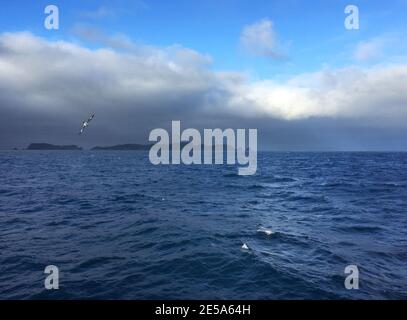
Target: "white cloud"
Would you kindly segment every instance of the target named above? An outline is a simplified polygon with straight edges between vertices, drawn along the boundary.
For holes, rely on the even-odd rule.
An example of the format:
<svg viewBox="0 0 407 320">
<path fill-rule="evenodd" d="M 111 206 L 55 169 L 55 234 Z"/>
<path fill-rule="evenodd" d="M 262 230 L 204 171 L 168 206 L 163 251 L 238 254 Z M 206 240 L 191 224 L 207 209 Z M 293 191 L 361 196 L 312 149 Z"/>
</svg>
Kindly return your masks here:
<svg viewBox="0 0 407 320">
<path fill-rule="evenodd" d="M 124 0 L 111 0 L 107 1 L 105 0 L 102 5 L 92 10 L 86 10 L 78 12 L 79 17 L 93 20 L 109 18 L 116 18 L 121 17 L 124 15 L 132 15 L 136 14 L 142 10 L 146 10 L 149 9 L 149 5 L 145 2 L 141 0 L 130 0 L 132 1 Z"/>
<path fill-rule="evenodd" d="M 356 47 L 354 52 L 354 56 L 355 60 L 362 62 L 368 61 L 382 57 L 384 53 L 385 48 L 392 40 L 388 38 L 384 37 L 377 37 L 370 40 L 366 41 L 359 42 Z"/>
<path fill-rule="evenodd" d="M 102 5 L 96 9 L 91 11 L 86 11 L 80 12 L 80 15 L 85 18 L 95 19 L 99 19 L 107 17 L 112 16 L 114 15 L 113 11 L 105 6 Z"/>
<path fill-rule="evenodd" d="M 250 84 L 237 88 L 233 96 L 232 105 L 237 109 L 245 111 L 249 115 L 266 116 L 288 120 L 306 119 L 311 117 L 369 119 L 380 118 L 384 121 L 407 116 L 407 92 L 404 87 L 407 82 L 407 65 L 390 65 L 365 69 L 353 67 L 333 70 L 325 70 L 310 74 L 299 75 L 282 84 L 275 83 L 271 81 L 263 81 Z M 245 106 L 251 106 L 250 110 Z"/>
<path fill-rule="evenodd" d="M 273 23 L 270 19 L 263 19 L 245 27 L 242 32 L 240 39 L 241 45 L 249 52 L 254 55 L 275 58 L 280 58 L 284 56 L 281 49 L 279 42 L 278 44 L 277 36 L 274 30 Z"/>
</svg>

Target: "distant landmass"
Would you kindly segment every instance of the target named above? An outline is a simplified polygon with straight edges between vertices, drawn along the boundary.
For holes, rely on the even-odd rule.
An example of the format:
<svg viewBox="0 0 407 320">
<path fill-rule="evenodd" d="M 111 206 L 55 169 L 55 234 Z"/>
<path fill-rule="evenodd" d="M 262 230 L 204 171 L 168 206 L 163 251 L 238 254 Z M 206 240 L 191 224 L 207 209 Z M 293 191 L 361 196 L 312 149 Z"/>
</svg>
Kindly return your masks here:
<svg viewBox="0 0 407 320">
<path fill-rule="evenodd" d="M 92 148 L 91 150 L 96 151 L 114 151 L 127 150 L 132 151 L 139 150 L 149 150 L 154 145 L 150 144 L 119 144 L 121 145 L 105 146 L 97 146 Z M 77 150 L 79 151 L 84 149 L 76 145 L 55 145 L 47 143 L 31 143 L 26 150 Z M 189 142 L 180 142 L 180 148 L 182 149 Z M 226 150 L 230 150 L 234 151 L 236 149 L 232 146 L 226 146 Z M 208 149 L 201 144 L 201 151 L 203 152 Z M 171 151 L 172 147 L 171 144 L 167 146 Z M 213 152 L 215 150 L 215 146 L 213 144 L 212 148 Z M 224 146 L 221 147 L 224 148 Z"/>
<path fill-rule="evenodd" d="M 91 149 L 97 151 L 110 150 L 149 150 L 151 147 L 151 145 L 133 144 L 123 144 L 121 145 L 108 146 L 104 147 L 97 146 L 93 148 Z"/>
<path fill-rule="evenodd" d="M 46 143 L 31 143 L 27 148 L 27 150 L 82 150 L 82 148 L 75 145 L 54 145 Z"/>
<path fill-rule="evenodd" d="M 123 145 L 119 145 L 109 146 L 103 147 L 97 146 L 91 149 L 91 150 L 98 151 L 109 150 L 113 151 L 122 150 L 150 150 L 150 148 L 154 145 L 132 144 L 121 144 Z M 189 143 L 187 142 L 182 142 L 181 141 L 180 146 L 181 149 Z M 225 150 L 230 150 L 234 151 L 236 149 L 232 146 L 228 146 L 226 147 L 227 149 Z M 201 151 L 207 150 L 209 148 L 205 148 L 204 145 L 201 145 Z M 169 150 L 172 150 L 172 144 L 168 145 Z M 215 150 L 215 146 L 213 144 L 212 149 Z M 224 148 L 224 145 L 220 147 Z"/>
</svg>

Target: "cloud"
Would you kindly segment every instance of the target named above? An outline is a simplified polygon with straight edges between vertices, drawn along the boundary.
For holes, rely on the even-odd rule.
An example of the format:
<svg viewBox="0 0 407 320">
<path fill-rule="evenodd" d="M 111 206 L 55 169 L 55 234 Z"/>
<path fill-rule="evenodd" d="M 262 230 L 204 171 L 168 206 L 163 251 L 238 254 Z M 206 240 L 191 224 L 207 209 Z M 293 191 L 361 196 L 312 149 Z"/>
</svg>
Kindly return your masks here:
<svg viewBox="0 0 407 320">
<path fill-rule="evenodd" d="M 364 62 L 380 58 L 383 56 L 386 46 L 393 42 L 392 38 L 382 37 L 377 37 L 367 41 L 363 41 L 358 43 L 355 49 L 354 54 L 354 59 L 361 62 Z"/>
<path fill-rule="evenodd" d="M 318 120 L 320 125 L 337 121 L 363 127 L 367 124 L 376 128 L 393 128 L 405 127 L 404 120 L 407 116 L 407 64 L 384 65 L 366 68 L 354 67 L 321 70 L 314 73 L 296 75 L 283 83 L 270 80 L 252 81 L 243 73 L 212 71 L 210 57 L 179 45 L 160 48 L 151 46 L 140 46 L 128 40 L 126 50 L 116 51 L 113 45 L 92 50 L 67 41 L 52 41 L 26 33 L 5 33 L 0 35 L 0 144 L 9 141 L 42 141 L 59 143 L 63 141 L 74 143 L 78 138 L 76 133 L 81 122 L 91 112 L 96 112 L 97 117 L 86 137 L 91 142 L 104 144 L 136 141 L 136 137 L 145 137 L 151 129 L 168 125 L 172 119 L 187 122 L 189 126 L 204 127 L 262 126 L 265 132 L 270 131 L 270 125 L 284 123 L 291 131 L 300 122 Z M 286 136 L 294 136 L 293 141 L 300 141 L 300 136 L 290 132 Z"/>
<path fill-rule="evenodd" d="M 276 83 L 269 80 L 252 83 L 237 88 L 233 96 L 234 101 L 231 105 L 240 110 L 247 110 L 245 106 L 250 105 L 251 109 L 246 114 L 253 114 L 278 118 L 288 120 L 304 119 L 313 117 L 344 118 L 362 119 L 371 121 L 379 117 L 384 121 L 407 116 L 407 94 L 404 84 L 407 80 L 407 65 L 389 65 L 387 66 L 373 67 L 366 69 L 355 67 L 350 67 L 339 69 L 327 70 L 295 76 L 285 83 Z"/>
<path fill-rule="evenodd" d="M 278 59 L 284 57 L 280 44 L 278 43 L 277 36 L 274 30 L 273 22 L 268 19 L 263 19 L 245 27 L 244 28 L 241 35 L 240 40 L 241 45 L 250 53 L 257 56 L 269 57 L 271 58 Z"/>
<path fill-rule="evenodd" d="M 138 48 L 126 35 L 122 34 L 117 34 L 112 36 L 106 35 L 103 31 L 96 27 L 90 26 L 83 24 L 77 24 L 73 27 L 72 31 L 74 35 L 85 42 L 99 45 L 119 50 L 135 50 Z"/>
<path fill-rule="evenodd" d="M 77 14 L 82 18 L 94 20 L 109 18 L 114 18 L 125 15 L 131 15 L 135 14 L 140 11 L 149 9 L 147 3 L 141 0 L 104 0 L 102 5 L 92 10 L 81 11 Z"/>
<path fill-rule="evenodd" d="M 84 11 L 80 13 L 81 16 L 87 18 L 95 19 L 99 19 L 111 16 L 113 15 L 113 11 L 105 6 L 103 6 L 103 5 L 92 11 Z"/>
<path fill-rule="evenodd" d="M 205 67 L 208 62 L 208 58 L 192 50 L 175 45 L 161 49 L 144 47 L 139 50 L 128 53 L 119 53 L 107 48 L 92 50 L 65 41 L 51 42 L 28 33 L 4 34 L 0 37 L 0 82 L 3 92 L 18 92 L 18 96 L 24 97 L 24 103 L 40 109 L 66 107 L 77 106 L 105 104 L 105 100 L 123 100 L 122 102 L 136 101 L 140 97 L 160 95 L 168 93 L 176 97 L 186 95 L 196 91 L 204 91 L 213 84 L 212 75 Z M 135 44 L 131 44 L 131 48 L 135 48 Z"/>
</svg>

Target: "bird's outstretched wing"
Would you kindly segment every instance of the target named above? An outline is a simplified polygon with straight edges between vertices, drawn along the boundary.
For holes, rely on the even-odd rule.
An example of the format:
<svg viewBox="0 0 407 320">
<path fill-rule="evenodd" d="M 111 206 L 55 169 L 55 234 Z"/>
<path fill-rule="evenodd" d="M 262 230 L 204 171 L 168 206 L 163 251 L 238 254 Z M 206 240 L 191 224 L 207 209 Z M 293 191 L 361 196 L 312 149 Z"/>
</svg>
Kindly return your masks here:
<svg viewBox="0 0 407 320">
<path fill-rule="evenodd" d="M 79 133 L 80 136 L 84 131 L 87 126 L 88 126 L 90 121 L 94 118 L 95 114 L 94 112 L 88 119 L 88 120 L 83 122 L 82 127 Z"/>
<path fill-rule="evenodd" d="M 87 121 L 89 122 L 94 118 L 95 114 L 94 112 L 89 118 Z"/>
</svg>

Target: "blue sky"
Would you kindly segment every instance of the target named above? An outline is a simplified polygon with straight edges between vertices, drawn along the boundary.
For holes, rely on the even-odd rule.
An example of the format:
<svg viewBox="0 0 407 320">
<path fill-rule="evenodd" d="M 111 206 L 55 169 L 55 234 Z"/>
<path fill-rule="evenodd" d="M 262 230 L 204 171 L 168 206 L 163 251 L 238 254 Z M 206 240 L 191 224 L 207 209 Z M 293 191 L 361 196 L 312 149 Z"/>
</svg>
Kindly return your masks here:
<svg viewBox="0 0 407 320">
<path fill-rule="evenodd" d="M 158 46 L 181 45 L 212 57 L 213 67 L 218 70 L 245 71 L 258 78 L 282 78 L 298 73 L 314 71 L 326 66 L 337 67 L 358 63 L 352 60 L 353 49 L 360 41 L 368 41 L 375 37 L 387 37 L 400 36 L 406 28 L 407 1 L 388 1 L 308 1 L 284 0 L 278 1 L 220 0 L 191 1 L 185 0 L 163 1 L 156 0 L 64 1 L 15 0 L 7 3 L 7 10 L 0 11 L 0 31 L 17 31 L 28 30 L 38 35 L 53 39 L 71 39 L 75 25 L 96 27 L 111 35 L 124 34 L 135 42 Z M 283 47 L 286 55 L 285 59 L 278 60 L 251 56 L 238 44 L 243 27 L 265 18 L 273 21 L 273 29 Z M 60 10 L 60 30 L 51 32 L 43 29 L 44 7 L 49 4 L 56 4 Z M 360 30 L 345 30 L 343 23 L 346 16 L 344 9 L 347 4 L 358 5 L 360 12 Z M 403 47 L 396 50 L 387 48 L 386 54 L 390 56 L 405 53 Z"/>
</svg>

